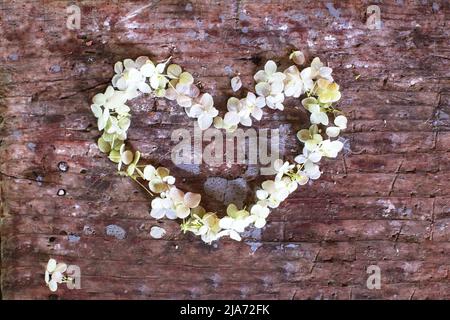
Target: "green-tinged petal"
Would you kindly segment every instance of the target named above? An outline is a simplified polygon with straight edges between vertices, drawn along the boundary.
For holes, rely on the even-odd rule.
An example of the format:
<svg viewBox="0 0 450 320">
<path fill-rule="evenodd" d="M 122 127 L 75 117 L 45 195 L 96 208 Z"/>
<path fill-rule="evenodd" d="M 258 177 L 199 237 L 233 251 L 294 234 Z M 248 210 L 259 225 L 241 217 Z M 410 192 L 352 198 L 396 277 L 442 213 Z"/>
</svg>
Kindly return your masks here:
<svg viewBox="0 0 450 320">
<path fill-rule="evenodd" d="M 108 157 L 111 161 L 115 163 L 119 163 L 121 158 L 120 152 L 116 150 L 111 150 Z"/>
<path fill-rule="evenodd" d="M 98 146 L 101 152 L 106 153 L 110 152 L 111 148 L 111 146 L 109 142 L 105 141 L 103 137 L 100 137 L 98 140 Z"/>
<path fill-rule="evenodd" d="M 167 74 L 170 78 L 175 79 L 179 77 L 182 72 L 182 68 L 178 65 L 176 64 L 172 64 L 168 66 L 167 70 Z"/>
</svg>

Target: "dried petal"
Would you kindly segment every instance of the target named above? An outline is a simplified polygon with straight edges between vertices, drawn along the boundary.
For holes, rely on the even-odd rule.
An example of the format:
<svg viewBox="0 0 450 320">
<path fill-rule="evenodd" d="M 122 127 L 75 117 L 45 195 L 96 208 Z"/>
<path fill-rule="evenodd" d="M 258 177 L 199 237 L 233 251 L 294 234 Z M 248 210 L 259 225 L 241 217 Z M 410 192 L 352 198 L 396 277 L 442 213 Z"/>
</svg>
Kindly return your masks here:
<svg viewBox="0 0 450 320">
<path fill-rule="evenodd" d="M 242 82 L 239 76 L 238 76 L 231 78 L 231 86 L 233 91 L 235 92 L 239 90 L 242 86 Z"/>
</svg>

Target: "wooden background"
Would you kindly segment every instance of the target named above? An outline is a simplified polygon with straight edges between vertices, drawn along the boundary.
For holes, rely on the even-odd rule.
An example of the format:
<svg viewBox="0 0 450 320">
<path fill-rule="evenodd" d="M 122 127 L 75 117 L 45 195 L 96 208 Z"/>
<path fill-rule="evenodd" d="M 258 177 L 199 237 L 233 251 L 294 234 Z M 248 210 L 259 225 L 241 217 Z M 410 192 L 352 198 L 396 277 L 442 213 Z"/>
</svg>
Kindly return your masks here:
<svg viewBox="0 0 450 320">
<path fill-rule="evenodd" d="M 450 234 L 450 138 L 449 1 L 265 1 L 247 0 L 225 1 L 76 1 L 81 8 L 81 30 L 67 30 L 65 9 L 72 1 L 46 0 L 2 0 L 0 10 L 0 104 L 1 220 L 1 292 L 3 299 L 157 299 L 161 298 L 212 299 L 218 298 L 281 299 L 403 299 L 450 298 L 449 270 Z M 97 131 L 89 107 L 91 96 L 105 88 L 113 74 L 112 66 L 117 60 L 146 54 L 159 61 L 169 56 L 195 75 L 204 89 L 213 95 L 221 111 L 230 94 L 229 79 L 239 72 L 247 89 L 253 85 L 251 76 L 271 57 L 286 66 L 286 57 L 293 48 L 303 49 L 309 60 L 316 55 L 333 67 L 344 94 L 339 105 L 349 116 L 344 155 L 335 160 L 324 162 L 322 178 L 292 195 L 286 203 L 271 215 L 267 226 L 261 231 L 248 232 L 243 242 L 223 241 L 210 247 L 192 236 L 180 234 L 175 222 L 161 222 L 169 233 L 158 241 L 149 236 L 149 229 L 158 223 L 149 216 L 149 198 L 130 181 L 116 175 L 116 168 L 96 148 Z M 180 127 L 192 128 L 192 122 L 172 103 L 139 98 L 132 102 L 133 122 L 129 140 L 153 163 L 169 166 L 185 188 L 203 193 L 209 210 L 223 210 L 225 201 L 249 199 L 260 179 L 255 168 L 235 165 L 230 168 L 188 165 L 179 169 L 170 162 L 171 132 Z M 269 112 L 256 127 L 281 129 L 285 158 L 290 159 L 301 150 L 292 135 L 307 123 L 305 114 L 292 99 L 284 113 Z M 48 257 L 81 267 L 81 290 L 68 290 L 64 285 L 53 295 L 42 281 Z M 371 3 L 380 5 L 382 29 L 370 31 L 366 25 L 366 9 Z M 369 290 L 366 286 L 368 265 L 381 267 L 381 290 Z M 62 160 L 69 165 L 66 173 L 57 166 Z M 56 195 L 61 188 L 66 196 Z"/>
</svg>

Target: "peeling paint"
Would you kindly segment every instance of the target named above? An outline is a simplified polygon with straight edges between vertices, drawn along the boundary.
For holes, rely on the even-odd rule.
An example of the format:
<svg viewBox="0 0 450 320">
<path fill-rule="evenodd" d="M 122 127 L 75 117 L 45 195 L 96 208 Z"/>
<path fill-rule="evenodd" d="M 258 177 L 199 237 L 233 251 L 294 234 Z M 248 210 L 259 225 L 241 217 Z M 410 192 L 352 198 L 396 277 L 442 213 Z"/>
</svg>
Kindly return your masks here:
<svg viewBox="0 0 450 320">
<path fill-rule="evenodd" d="M 250 249 L 253 255 L 262 245 L 262 243 L 258 242 L 256 242 L 246 241 L 245 243 L 250 246 Z"/>
<path fill-rule="evenodd" d="M 339 18 L 341 13 L 341 10 L 335 8 L 333 3 L 329 2 L 325 4 L 325 5 L 328 10 L 329 14 L 335 18 Z"/>
<path fill-rule="evenodd" d="M 69 234 L 68 237 L 68 241 L 72 243 L 76 243 L 80 241 L 81 237 L 77 235 L 73 234 Z"/>
<path fill-rule="evenodd" d="M 126 231 L 121 227 L 117 225 L 108 225 L 106 228 L 106 233 L 108 236 L 112 236 L 119 240 L 121 240 L 125 239 L 126 235 Z"/>
</svg>

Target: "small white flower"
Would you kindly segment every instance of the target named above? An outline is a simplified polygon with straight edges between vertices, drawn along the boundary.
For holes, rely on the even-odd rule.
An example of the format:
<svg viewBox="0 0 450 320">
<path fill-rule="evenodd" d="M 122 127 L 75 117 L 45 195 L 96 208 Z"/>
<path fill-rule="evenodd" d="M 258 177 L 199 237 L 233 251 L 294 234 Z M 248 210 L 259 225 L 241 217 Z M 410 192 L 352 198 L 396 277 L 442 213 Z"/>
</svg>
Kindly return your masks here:
<svg viewBox="0 0 450 320">
<path fill-rule="evenodd" d="M 173 201 L 169 198 L 165 198 L 157 197 L 152 200 L 151 205 L 152 209 L 150 213 L 151 216 L 156 219 L 160 219 L 166 217 L 169 219 L 173 220 L 177 218 L 177 215 L 175 210 Z"/>
<path fill-rule="evenodd" d="M 275 179 L 276 181 L 281 180 L 281 178 L 295 167 L 295 165 L 290 165 L 288 161 L 284 162 L 280 159 L 276 159 L 274 163 L 274 168 L 277 173 Z"/>
<path fill-rule="evenodd" d="M 194 231 L 194 234 L 199 235 L 204 242 L 209 244 L 214 241 L 225 235 L 224 233 L 220 234 L 220 228 L 219 223 L 220 221 L 216 214 L 212 213 L 205 213 L 200 217 L 196 217 L 194 221 L 200 225 L 197 231 Z"/>
<path fill-rule="evenodd" d="M 282 81 L 278 82 L 274 82 L 270 84 L 266 82 L 260 82 L 255 86 L 255 90 L 258 95 L 265 98 L 265 102 L 268 107 L 272 109 L 284 110 L 283 102 L 285 97 L 283 91 L 284 85 Z"/>
<path fill-rule="evenodd" d="M 201 198 L 200 194 L 190 192 L 186 193 L 175 187 L 172 187 L 169 192 L 168 197 L 172 200 L 176 214 L 178 218 L 183 219 L 189 216 L 191 212 L 191 209 L 196 207 L 200 204 Z"/>
<path fill-rule="evenodd" d="M 311 123 L 314 124 L 319 124 L 328 125 L 329 121 L 328 116 L 322 109 L 318 104 L 313 104 L 315 105 L 310 105 L 308 110 L 311 112 L 310 119 Z"/>
<path fill-rule="evenodd" d="M 255 74 L 254 78 L 257 83 L 255 87 L 255 90 L 258 95 L 265 98 L 265 102 L 268 107 L 272 109 L 284 110 L 284 92 L 283 94 L 285 75 L 281 72 L 277 72 L 277 67 L 274 61 L 269 60 L 266 64 L 264 70 L 260 70 Z"/>
<path fill-rule="evenodd" d="M 331 75 L 332 73 L 332 69 L 328 67 L 324 66 L 324 65 L 317 56 L 311 63 L 311 67 L 312 73 L 313 78 L 320 78 L 328 80 L 333 83 L 333 79 Z"/>
<path fill-rule="evenodd" d="M 239 211 L 234 204 L 230 204 L 227 208 L 227 215 L 219 220 L 219 225 L 224 231 L 220 232 L 221 236 L 225 235 L 225 234 L 229 236 L 233 239 L 237 241 L 241 240 L 239 233 L 244 232 L 245 228 L 252 223 L 253 219 L 249 214 L 249 212 L 244 209 Z"/>
<path fill-rule="evenodd" d="M 183 72 L 181 66 L 174 64 L 170 64 L 167 69 L 168 78 L 173 79 L 169 82 L 169 86 L 165 93 L 165 97 L 170 100 L 176 100 L 178 104 L 182 107 L 187 108 L 191 108 L 193 99 L 198 97 L 200 93 L 199 88 L 193 84 L 194 80 L 191 74 L 187 72 Z"/>
<path fill-rule="evenodd" d="M 209 128 L 213 122 L 213 118 L 218 115 L 218 110 L 214 107 L 214 103 L 213 99 L 211 95 L 206 93 L 201 96 L 199 103 L 193 105 L 188 114 L 192 117 L 198 118 L 198 124 L 201 130 L 205 130 Z"/>
<path fill-rule="evenodd" d="M 319 146 L 323 139 L 323 138 L 319 133 L 317 125 L 311 125 L 309 129 L 304 129 L 300 130 L 297 134 L 297 138 L 302 142 L 304 143 L 306 148 L 310 151 L 312 151 L 316 150 Z"/>
<path fill-rule="evenodd" d="M 98 120 L 98 126 L 99 130 L 103 130 L 106 126 L 108 121 L 110 118 L 110 110 L 117 112 L 119 116 L 127 116 L 130 110 L 130 108 L 125 104 L 127 100 L 127 95 L 123 92 L 115 90 L 112 86 L 108 86 L 104 93 L 96 94 L 93 98 L 92 102 L 91 109 L 95 116 Z"/>
<path fill-rule="evenodd" d="M 280 72 L 277 72 L 277 66 L 275 62 L 271 60 L 268 60 L 265 65 L 264 70 L 259 70 L 254 76 L 255 81 L 258 83 L 264 82 L 270 84 L 276 82 L 280 82 L 282 83 L 285 78 L 284 74 Z"/>
<path fill-rule="evenodd" d="M 127 136 L 127 130 L 129 129 L 131 122 L 129 116 L 120 116 L 120 115 L 116 117 L 114 116 L 110 116 L 108 120 L 104 129 L 106 133 L 112 135 L 114 134 L 118 139 L 122 141 L 126 140 Z"/>
<path fill-rule="evenodd" d="M 262 228 L 264 227 L 266 223 L 266 219 L 268 216 L 270 212 L 269 208 L 259 205 L 261 204 L 256 204 L 254 205 L 253 205 L 250 212 L 253 219 L 254 224 L 256 228 Z"/>
<path fill-rule="evenodd" d="M 257 120 L 261 120 L 263 114 L 262 107 L 263 109 L 266 105 L 264 97 L 257 97 L 253 92 L 248 92 L 246 98 L 241 99 L 240 102 L 241 109 L 239 110 L 239 114 L 241 118 L 241 124 L 248 126 L 251 126 L 252 122 L 250 116 L 251 116 Z"/>
<path fill-rule="evenodd" d="M 156 65 L 150 60 L 146 60 L 145 63 L 141 66 L 140 70 L 142 74 L 145 78 L 149 78 L 150 87 L 155 90 L 154 92 L 157 97 L 161 97 L 165 96 L 165 90 L 167 85 L 169 81 L 165 75 L 164 76 L 164 71 L 168 62 L 170 61 L 170 58 L 165 61 Z"/>
<path fill-rule="evenodd" d="M 340 115 L 335 118 L 334 123 L 337 126 L 328 127 L 326 130 L 326 134 L 330 137 L 337 137 L 340 133 L 341 130 L 345 130 L 347 127 L 347 119 L 345 116 L 341 115 Z"/>
<path fill-rule="evenodd" d="M 290 191 L 286 182 L 282 180 L 275 181 L 271 180 L 267 180 L 262 183 L 262 189 L 257 190 L 256 194 L 258 199 L 259 199 L 258 204 L 265 206 L 269 206 L 270 208 L 274 208 L 278 207 L 280 203 L 286 199 L 289 195 Z"/>
<path fill-rule="evenodd" d="M 322 154 L 323 156 L 331 158 L 336 158 L 338 154 L 343 148 L 343 144 L 342 142 L 337 140 L 333 141 L 329 140 L 324 140 L 321 145 L 319 150 Z"/>
<path fill-rule="evenodd" d="M 144 169 L 143 174 L 143 178 L 149 182 L 149 187 L 152 192 L 159 193 L 163 192 L 168 191 L 169 187 L 174 184 L 176 180 L 170 173 L 169 169 L 162 167 L 158 167 L 157 169 L 151 165 L 147 165 Z"/>
<path fill-rule="evenodd" d="M 300 75 L 300 73 L 297 67 L 296 66 L 292 66 L 290 67 L 283 72 L 286 76 L 286 77 L 284 81 L 284 93 L 287 97 L 291 96 L 297 98 L 301 96 L 304 92 L 304 88 L 303 81 Z"/>
<path fill-rule="evenodd" d="M 57 263 L 55 259 L 49 259 L 46 269 L 45 274 L 45 281 L 47 285 L 52 292 L 56 292 L 58 285 L 58 283 L 62 283 L 64 282 L 64 278 L 63 274 L 67 269 L 67 265 L 63 263 Z"/>
<path fill-rule="evenodd" d="M 112 82 L 113 86 L 122 91 L 126 91 L 128 97 L 131 99 L 135 98 L 138 94 L 137 89 L 143 93 L 151 93 L 151 88 L 146 82 L 146 78 L 144 74 L 140 71 L 142 65 L 146 64 L 148 62 L 153 63 L 146 57 L 140 57 L 134 61 L 130 59 L 125 59 L 123 63 L 119 61 L 115 64 L 114 69 L 116 75 L 112 78 Z"/>
<path fill-rule="evenodd" d="M 242 107 L 241 104 L 240 100 L 234 97 L 230 97 L 227 101 L 227 107 L 228 111 L 225 115 L 223 121 L 223 128 L 227 129 L 229 131 L 234 131 L 237 127 L 241 120 L 240 112 Z"/>
<path fill-rule="evenodd" d="M 306 147 L 303 149 L 303 153 L 302 155 L 298 155 L 294 160 L 298 163 L 303 165 L 303 171 L 308 177 L 309 178 L 314 180 L 319 178 L 321 174 L 319 167 L 316 163 L 320 161 L 322 156 L 320 152 L 318 151 L 310 152 Z"/>
<path fill-rule="evenodd" d="M 265 101 L 264 97 L 257 97 L 252 93 L 248 91 L 247 97 L 240 100 L 234 97 L 229 98 L 227 102 L 227 107 L 228 111 L 224 118 L 224 122 L 225 128 L 232 128 L 236 127 L 239 123 L 245 126 L 252 126 L 252 121 L 251 116 L 257 120 L 261 119 L 263 114 L 262 109 L 265 105 Z"/>
</svg>

